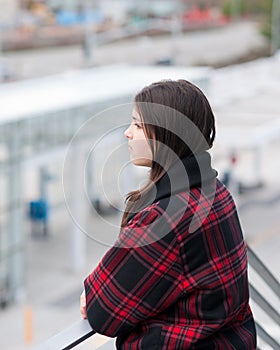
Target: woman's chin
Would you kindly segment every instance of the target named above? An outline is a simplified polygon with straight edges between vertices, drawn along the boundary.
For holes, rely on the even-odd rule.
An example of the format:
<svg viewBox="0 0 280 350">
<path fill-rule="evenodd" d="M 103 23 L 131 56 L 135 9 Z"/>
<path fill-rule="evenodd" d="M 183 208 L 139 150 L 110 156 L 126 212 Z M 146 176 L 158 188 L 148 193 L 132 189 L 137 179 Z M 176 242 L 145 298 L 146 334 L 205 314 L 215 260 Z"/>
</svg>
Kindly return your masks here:
<svg viewBox="0 0 280 350">
<path fill-rule="evenodd" d="M 151 167 L 151 160 L 143 158 L 135 158 L 131 157 L 131 160 L 134 165 L 138 166 Z"/>
</svg>

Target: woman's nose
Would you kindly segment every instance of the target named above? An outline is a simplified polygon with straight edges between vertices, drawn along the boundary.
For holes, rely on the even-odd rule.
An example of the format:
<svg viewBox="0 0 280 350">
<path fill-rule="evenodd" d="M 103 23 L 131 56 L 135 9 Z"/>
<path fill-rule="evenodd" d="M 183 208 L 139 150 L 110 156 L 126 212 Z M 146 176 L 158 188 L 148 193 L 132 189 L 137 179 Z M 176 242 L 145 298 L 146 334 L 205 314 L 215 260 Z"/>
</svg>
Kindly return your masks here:
<svg viewBox="0 0 280 350">
<path fill-rule="evenodd" d="M 131 139 L 132 139 L 132 135 L 131 128 L 130 126 L 125 130 L 124 134 L 126 138 Z"/>
</svg>

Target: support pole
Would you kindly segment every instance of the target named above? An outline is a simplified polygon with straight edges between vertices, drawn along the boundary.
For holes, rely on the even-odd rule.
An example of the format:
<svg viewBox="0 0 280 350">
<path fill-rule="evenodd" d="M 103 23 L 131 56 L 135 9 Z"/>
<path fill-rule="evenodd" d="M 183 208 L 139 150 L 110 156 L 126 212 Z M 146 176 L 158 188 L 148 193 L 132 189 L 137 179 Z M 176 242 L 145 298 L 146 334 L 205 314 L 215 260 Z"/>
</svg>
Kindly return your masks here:
<svg viewBox="0 0 280 350">
<path fill-rule="evenodd" d="M 173 61 L 173 65 L 177 60 L 177 58 L 179 51 L 179 41 L 182 37 L 183 33 L 183 20 L 182 13 L 183 9 L 181 0 L 176 0 L 176 8 L 173 15 L 171 31 L 172 44 L 171 48 L 172 52 L 171 53 L 171 57 Z"/>
<path fill-rule="evenodd" d="M 13 129 L 8 146 L 9 152 L 10 165 L 8 175 L 8 202 L 11 203 L 10 209 L 8 215 L 8 230 L 9 234 L 8 237 L 10 249 L 9 262 L 9 274 L 8 281 L 9 285 L 8 287 L 11 298 L 15 301 L 21 301 L 24 295 L 23 291 L 24 283 L 23 279 L 24 275 L 23 273 L 24 269 L 23 240 L 23 197 L 22 174 L 22 166 L 20 158 L 20 152 L 21 148 L 19 135 L 17 133 L 16 125 Z"/>
<path fill-rule="evenodd" d="M 76 143 L 73 147 L 71 156 L 72 156 L 71 180 L 72 186 L 71 184 L 72 200 L 71 206 L 72 222 L 72 237 L 71 242 L 72 262 L 72 266 L 74 271 L 79 271 L 83 269 L 85 265 L 86 257 L 86 238 L 85 233 L 81 231 L 85 226 L 85 220 L 86 204 L 84 184 L 85 153 L 82 146 Z"/>
<path fill-rule="evenodd" d="M 92 0 L 84 0 L 82 3 L 82 10 L 84 14 L 84 29 L 83 50 L 84 56 L 86 63 L 86 65 L 90 66 L 92 64 L 92 60 L 93 42 L 94 37 L 92 25 L 90 15 L 92 11 L 93 6 L 92 5 Z"/>
<path fill-rule="evenodd" d="M 254 174 L 256 181 L 256 185 L 264 183 L 263 182 L 263 168 L 264 150 L 264 145 L 260 144 L 261 145 L 257 145 L 254 150 Z"/>
</svg>

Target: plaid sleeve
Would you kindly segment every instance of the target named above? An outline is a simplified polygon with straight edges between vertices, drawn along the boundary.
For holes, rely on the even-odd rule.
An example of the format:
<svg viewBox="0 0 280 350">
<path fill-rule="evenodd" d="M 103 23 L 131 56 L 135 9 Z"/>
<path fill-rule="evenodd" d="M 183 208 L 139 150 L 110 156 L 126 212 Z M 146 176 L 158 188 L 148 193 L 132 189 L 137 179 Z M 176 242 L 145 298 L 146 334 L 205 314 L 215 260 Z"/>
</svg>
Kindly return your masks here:
<svg viewBox="0 0 280 350">
<path fill-rule="evenodd" d="M 117 242 L 105 255 L 97 267 L 84 281 L 86 296 L 88 321 L 96 332 L 109 336 L 114 337 L 131 330 L 140 322 L 152 317 L 176 302 L 182 292 L 182 267 L 179 257 L 179 247 L 174 233 L 172 229 L 172 222 L 161 208 L 154 203 L 140 212 L 130 221 L 121 234 Z M 162 237 L 160 232 L 163 228 L 167 234 Z"/>
</svg>

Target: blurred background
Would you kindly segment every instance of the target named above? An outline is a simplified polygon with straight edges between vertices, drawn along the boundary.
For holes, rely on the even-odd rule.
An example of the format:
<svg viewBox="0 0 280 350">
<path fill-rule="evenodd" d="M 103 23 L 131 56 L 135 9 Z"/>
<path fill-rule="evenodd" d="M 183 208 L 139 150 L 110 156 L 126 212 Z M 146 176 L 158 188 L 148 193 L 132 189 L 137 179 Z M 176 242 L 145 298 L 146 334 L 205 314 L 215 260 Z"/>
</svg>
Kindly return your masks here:
<svg viewBox="0 0 280 350">
<path fill-rule="evenodd" d="M 124 194 L 139 185 L 147 175 L 147 169 L 136 169 L 128 164 L 129 157 L 122 132 L 130 121 L 134 94 L 145 85 L 161 79 L 187 79 L 198 85 L 208 97 L 216 116 L 218 133 L 216 143 L 211 152 L 220 179 L 229 186 L 237 203 L 246 241 L 279 281 L 280 275 L 279 251 L 280 247 L 280 161 L 280 0 L 83 0 L 0 0 L 0 287 L 0 320 L 1 348 L 15 350 L 30 349 L 79 320 L 79 297 L 83 287 L 83 281 L 117 237 Z M 252 299 L 253 312 L 268 333 L 279 342 L 280 327 L 276 317 L 268 317 Z M 254 269 L 249 267 L 249 277 L 258 290 L 279 310 L 280 300 L 258 280 Z M 94 336 L 77 348 L 82 349 L 96 349 L 109 340 L 105 337 Z M 259 338 L 259 349 L 277 349 Z"/>
</svg>

